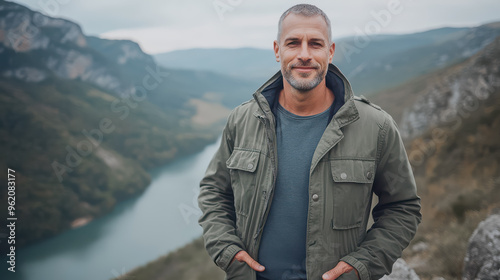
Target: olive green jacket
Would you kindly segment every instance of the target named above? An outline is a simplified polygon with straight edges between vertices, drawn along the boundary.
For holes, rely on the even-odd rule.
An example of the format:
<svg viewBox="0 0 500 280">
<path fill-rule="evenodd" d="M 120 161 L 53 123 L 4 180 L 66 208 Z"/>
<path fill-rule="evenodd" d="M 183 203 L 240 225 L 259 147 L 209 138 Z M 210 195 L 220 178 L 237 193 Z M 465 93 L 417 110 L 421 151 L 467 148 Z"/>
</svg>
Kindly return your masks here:
<svg viewBox="0 0 500 280">
<path fill-rule="evenodd" d="M 393 264 L 413 237 L 421 219 L 419 198 L 416 193 L 416 185 L 404 147 L 395 123 L 390 115 L 365 99 L 354 97 L 350 84 L 340 71 L 330 63 L 328 71 L 342 81 L 345 103 L 331 119 L 314 153 L 310 169 L 309 202 L 307 223 L 306 266 L 308 279 L 321 279 L 322 274 L 331 269 L 341 260 L 353 266 L 362 280 L 377 279 L 390 272 Z M 257 261 L 261 235 L 271 205 L 277 170 L 277 156 L 275 118 L 268 99 L 261 94 L 263 90 L 282 77 L 279 71 L 254 93 L 254 98 L 240 105 L 231 112 L 223 132 L 220 146 L 210 163 L 200 185 L 199 206 L 203 213 L 199 219 L 208 253 L 217 265 L 226 272 L 226 279 L 256 280 L 256 274 L 250 267 L 237 261 L 231 262 L 237 251 L 245 250 Z M 378 203 L 372 211 L 374 223 L 367 231 L 373 192 L 378 196 Z M 354 271 L 337 279 L 357 279 Z"/>
</svg>

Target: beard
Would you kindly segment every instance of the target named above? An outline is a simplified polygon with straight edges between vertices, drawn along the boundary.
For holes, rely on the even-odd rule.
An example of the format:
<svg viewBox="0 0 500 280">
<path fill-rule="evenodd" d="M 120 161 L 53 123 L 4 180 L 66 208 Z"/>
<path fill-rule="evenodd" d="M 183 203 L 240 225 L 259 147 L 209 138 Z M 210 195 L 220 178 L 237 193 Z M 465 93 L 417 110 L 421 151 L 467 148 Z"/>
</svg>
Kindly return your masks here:
<svg viewBox="0 0 500 280">
<path fill-rule="evenodd" d="M 324 78 L 326 73 L 326 69 L 321 69 L 320 64 L 304 63 L 300 62 L 291 65 L 283 69 L 283 76 L 292 87 L 298 91 L 303 92 L 309 91 L 313 89 L 321 83 Z M 313 67 L 317 70 L 312 73 L 299 73 L 299 77 L 306 78 L 311 75 L 316 75 L 310 80 L 296 79 L 291 72 L 293 67 Z"/>
</svg>

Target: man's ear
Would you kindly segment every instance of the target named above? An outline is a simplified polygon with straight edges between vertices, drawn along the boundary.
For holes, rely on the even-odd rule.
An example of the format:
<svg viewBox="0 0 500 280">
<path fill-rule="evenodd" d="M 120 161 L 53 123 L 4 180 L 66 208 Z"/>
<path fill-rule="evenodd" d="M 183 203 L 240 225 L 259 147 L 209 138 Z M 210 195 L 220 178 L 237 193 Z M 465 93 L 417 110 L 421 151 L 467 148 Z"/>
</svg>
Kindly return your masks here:
<svg viewBox="0 0 500 280">
<path fill-rule="evenodd" d="M 279 43 L 275 40 L 273 44 L 273 47 L 277 63 L 278 62 L 280 62 L 279 49 Z"/>
<path fill-rule="evenodd" d="M 335 45 L 336 47 L 335 43 L 332 43 L 329 49 L 329 62 L 332 63 L 332 61 L 335 51 Z"/>
</svg>

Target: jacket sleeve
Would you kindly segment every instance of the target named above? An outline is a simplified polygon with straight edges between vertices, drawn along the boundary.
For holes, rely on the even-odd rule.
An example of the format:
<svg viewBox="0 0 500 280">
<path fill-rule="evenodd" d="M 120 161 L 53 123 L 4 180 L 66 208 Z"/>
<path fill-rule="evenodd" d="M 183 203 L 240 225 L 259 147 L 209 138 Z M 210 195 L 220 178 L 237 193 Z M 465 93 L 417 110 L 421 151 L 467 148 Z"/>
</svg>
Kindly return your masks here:
<svg viewBox="0 0 500 280">
<path fill-rule="evenodd" d="M 235 254 L 244 248 L 242 241 L 236 234 L 235 223 L 236 217 L 230 176 L 229 171 L 226 166 L 226 162 L 233 150 L 233 139 L 230 132 L 229 121 L 223 131 L 220 146 L 209 164 L 204 177 L 200 183 L 200 191 L 198 199 L 198 204 L 202 212 L 201 216 L 198 220 L 203 229 L 204 244 L 209 255 L 218 267 L 226 271 Z"/>
<path fill-rule="evenodd" d="M 379 279 L 385 274 L 390 274 L 394 262 L 401 256 L 403 249 L 407 247 L 416 232 L 417 227 L 421 220 L 420 205 L 420 199 L 417 195 L 415 179 L 401 138 L 394 121 L 389 115 L 379 136 L 383 141 L 378 148 L 379 160 L 373 186 L 374 193 L 378 196 L 379 201 L 372 211 L 374 223 L 367 233 L 357 250 L 341 259 L 355 268 L 358 272 L 361 280 Z"/>
</svg>

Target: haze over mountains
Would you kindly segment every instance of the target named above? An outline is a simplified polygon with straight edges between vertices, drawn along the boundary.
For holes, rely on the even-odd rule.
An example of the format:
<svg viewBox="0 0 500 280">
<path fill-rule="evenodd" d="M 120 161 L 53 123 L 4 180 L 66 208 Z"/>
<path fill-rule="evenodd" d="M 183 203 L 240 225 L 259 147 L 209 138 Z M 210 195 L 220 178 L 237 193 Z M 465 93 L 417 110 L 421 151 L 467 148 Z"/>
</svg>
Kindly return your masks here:
<svg viewBox="0 0 500 280">
<path fill-rule="evenodd" d="M 336 40 L 336 50 L 333 61 L 347 77 L 351 82 L 356 95 L 371 95 L 379 91 L 393 87 L 425 73 L 460 62 L 474 54 L 493 41 L 500 33 L 500 21 L 471 28 L 442 28 L 413 34 L 395 35 L 361 35 L 343 38 Z M 272 42 L 269 42 L 269 50 L 249 48 L 233 49 L 192 49 L 175 51 L 154 55 L 155 60 L 162 66 L 176 68 L 205 70 L 253 81 L 259 86 L 280 68 L 276 61 L 272 49 Z"/>
</svg>

